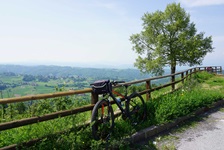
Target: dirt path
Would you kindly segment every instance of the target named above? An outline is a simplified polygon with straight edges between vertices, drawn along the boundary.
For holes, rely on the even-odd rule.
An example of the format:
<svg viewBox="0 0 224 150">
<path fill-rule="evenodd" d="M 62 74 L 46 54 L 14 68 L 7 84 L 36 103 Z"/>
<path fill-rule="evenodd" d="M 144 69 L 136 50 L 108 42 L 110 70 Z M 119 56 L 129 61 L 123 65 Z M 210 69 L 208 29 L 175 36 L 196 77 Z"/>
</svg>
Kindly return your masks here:
<svg viewBox="0 0 224 150">
<path fill-rule="evenodd" d="M 216 109 L 204 114 L 197 119 L 196 121 L 191 122 L 186 125 L 177 128 L 167 132 L 154 138 L 155 139 L 148 140 L 141 143 L 141 149 L 155 149 L 176 150 L 174 149 L 183 150 L 224 150 L 224 107 L 223 107 Z"/>
<path fill-rule="evenodd" d="M 191 150 L 195 149 L 200 150 L 223 150 L 224 148 L 224 113 L 222 110 L 224 109 L 219 110 L 221 111 L 214 112 L 207 115 L 207 117 L 205 116 L 202 121 L 201 121 L 194 127 L 187 130 L 181 134 L 179 141 L 176 146 L 178 148 L 176 149 L 185 150 L 191 149 Z"/>
</svg>

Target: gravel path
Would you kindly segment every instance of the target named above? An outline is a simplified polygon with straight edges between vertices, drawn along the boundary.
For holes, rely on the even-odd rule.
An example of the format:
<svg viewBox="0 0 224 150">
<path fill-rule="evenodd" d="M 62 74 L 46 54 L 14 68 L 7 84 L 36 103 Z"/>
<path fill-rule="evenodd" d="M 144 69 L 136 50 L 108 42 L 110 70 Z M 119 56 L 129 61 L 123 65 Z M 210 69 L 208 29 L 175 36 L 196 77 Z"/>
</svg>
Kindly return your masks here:
<svg viewBox="0 0 224 150">
<path fill-rule="evenodd" d="M 224 150 L 224 113 L 223 108 L 218 111 L 212 113 L 206 114 L 205 115 L 202 119 L 196 126 L 191 128 L 180 134 L 179 141 L 176 145 L 176 148 L 180 150 Z"/>
<path fill-rule="evenodd" d="M 176 150 L 174 149 L 181 150 L 224 150 L 224 107 L 222 107 L 204 114 L 196 121 L 191 122 L 190 125 L 186 125 L 179 128 L 173 129 L 154 138 L 155 139 L 147 140 L 141 143 L 142 148 L 139 149 L 155 149 Z"/>
</svg>

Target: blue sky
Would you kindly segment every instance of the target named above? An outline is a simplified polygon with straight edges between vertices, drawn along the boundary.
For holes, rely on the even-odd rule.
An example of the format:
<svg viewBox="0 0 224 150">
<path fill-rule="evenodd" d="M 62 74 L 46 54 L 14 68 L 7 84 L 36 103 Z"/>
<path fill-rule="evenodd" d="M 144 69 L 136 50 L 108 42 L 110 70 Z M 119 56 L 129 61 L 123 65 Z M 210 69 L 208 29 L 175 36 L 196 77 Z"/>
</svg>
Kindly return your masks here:
<svg viewBox="0 0 224 150">
<path fill-rule="evenodd" d="M 102 64 L 117 67 L 127 64 L 132 65 L 137 57 L 132 48 L 129 38 L 132 34 L 139 33 L 142 29 L 142 23 L 141 18 L 145 12 L 153 12 L 157 10 L 164 10 L 169 3 L 176 2 L 180 2 L 182 7 L 191 15 L 191 21 L 195 23 L 198 32 L 205 32 L 207 36 L 213 36 L 213 42 L 214 52 L 206 56 L 202 65 L 220 65 L 224 66 L 223 60 L 224 56 L 224 21 L 223 17 L 224 11 L 224 0 L 168 0 L 164 1 L 160 0 L 95 0 L 7 0 L 0 0 L 0 64 L 30 63 L 35 64 L 67 65 L 76 66 L 81 63 L 90 64 Z"/>
</svg>

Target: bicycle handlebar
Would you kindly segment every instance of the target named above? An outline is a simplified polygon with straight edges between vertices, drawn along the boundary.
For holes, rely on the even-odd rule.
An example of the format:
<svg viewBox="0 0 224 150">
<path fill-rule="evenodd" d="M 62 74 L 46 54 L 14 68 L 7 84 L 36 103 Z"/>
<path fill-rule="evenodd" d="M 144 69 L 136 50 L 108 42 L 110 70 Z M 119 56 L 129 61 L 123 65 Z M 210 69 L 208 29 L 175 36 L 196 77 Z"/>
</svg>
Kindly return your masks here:
<svg viewBox="0 0 224 150">
<path fill-rule="evenodd" d="M 111 83 L 115 85 L 119 84 L 120 83 L 125 83 L 125 81 L 112 81 Z"/>
<path fill-rule="evenodd" d="M 115 86 L 119 84 L 120 83 L 125 83 L 125 81 L 117 81 L 103 80 L 98 80 L 100 81 L 95 81 L 95 82 L 90 84 L 90 86 L 96 87 L 95 86 L 95 84 L 100 83 L 104 83 L 102 84 L 109 83 L 110 83 Z M 96 85 L 98 86 L 102 86 L 102 87 L 105 85 Z"/>
</svg>

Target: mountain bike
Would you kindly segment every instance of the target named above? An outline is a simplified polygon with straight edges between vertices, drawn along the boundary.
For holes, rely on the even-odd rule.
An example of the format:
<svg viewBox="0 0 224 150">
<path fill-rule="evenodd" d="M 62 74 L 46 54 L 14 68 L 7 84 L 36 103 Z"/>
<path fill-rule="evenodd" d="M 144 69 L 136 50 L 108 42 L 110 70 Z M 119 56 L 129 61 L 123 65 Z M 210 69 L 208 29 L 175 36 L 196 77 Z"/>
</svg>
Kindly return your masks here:
<svg viewBox="0 0 224 150">
<path fill-rule="evenodd" d="M 128 88 L 131 84 L 125 84 L 124 85 L 125 81 L 120 81 L 100 80 L 102 81 L 97 81 L 91 84 L 90 84 L 94 93 L 98 94 L 102 94 L 102 100 L 98 101 L 95 105 L 92 112 L 91 122 L 92 134 L 94 139 L 97 140 L 108 140 L 111 134 L 114 127 L 114 120 L 115 116 L 111 103 L 111 99 L 114 101 L 118 108 L 121 112 L 123 120 L 124 119 L 128 119 L 131 124 L 135 125 L 139 124 L 146 119 L 146 106 L 144 101 L 141 95 L 136 92 L 132 93 L 133 94 L 128 95 Z M 126 87 L 125 88 L 125 93 L 124 95 L 118 92 L 113 90 L 113 86 L 119 86 L 117 85 Z M 119 98 L 114 97 L 119 95 Z"/>
</svg>

